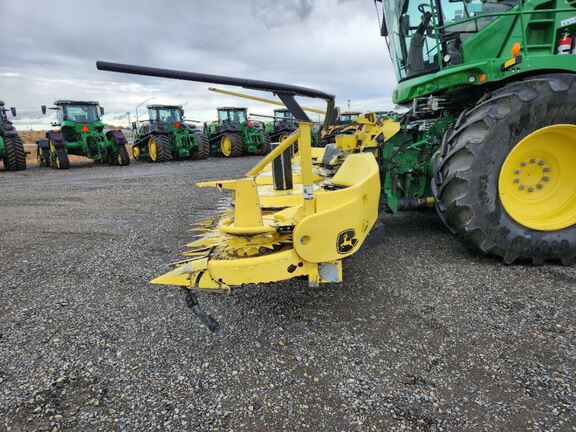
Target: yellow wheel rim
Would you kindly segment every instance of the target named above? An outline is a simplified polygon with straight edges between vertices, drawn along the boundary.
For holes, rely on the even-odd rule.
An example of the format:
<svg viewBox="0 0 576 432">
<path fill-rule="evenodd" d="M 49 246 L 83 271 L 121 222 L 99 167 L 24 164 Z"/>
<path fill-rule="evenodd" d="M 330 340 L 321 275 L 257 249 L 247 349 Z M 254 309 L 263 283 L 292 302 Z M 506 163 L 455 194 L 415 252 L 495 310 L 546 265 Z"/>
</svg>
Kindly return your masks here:
<svg viewBox="0 0 576 432">
<path fill-rule="evenodd" d="M 542 128 L 530 134 L 519 142 L 511 151 L 502 165 L 499 177 L 499 195 L 504 208 L 515 221 L 528 228 L 543 231 L 559 230 L 576 224 L 576 125 L 559 124 Z"/>
<path fill-rule="evenodd" d="M 157 144 L 155 139 L 154 138 L 150 138 L 148 146 L 149 154 L 150 158 L 154 161 L 156 161 L 157 157 Z"/>
<path fill-rule="evenodd" d="M 227 135 L 225 135 L 221 140 L 221 150 L 224 156 L 230 156 L 232 152 L 232 142 L 231 138 Z"/>
<path fill-rule="evenodd" d="M 134 158 L 137 159 L 141 158 L 140 157 L 140 148 L 138 146 L 134 146 L 132 150 Z"/>
<path fill-rule="evenodd" d="M 117 161 L 118 165 L 122 165 L 122 158 L 120 154 L 117 154 Z"/>
<path fill-rule="evenodd" d="M 278 139 L 279 141 L 280 142 L 284 141 L 288 136 L 288 134 L 281 134 Z"/>
</svg>

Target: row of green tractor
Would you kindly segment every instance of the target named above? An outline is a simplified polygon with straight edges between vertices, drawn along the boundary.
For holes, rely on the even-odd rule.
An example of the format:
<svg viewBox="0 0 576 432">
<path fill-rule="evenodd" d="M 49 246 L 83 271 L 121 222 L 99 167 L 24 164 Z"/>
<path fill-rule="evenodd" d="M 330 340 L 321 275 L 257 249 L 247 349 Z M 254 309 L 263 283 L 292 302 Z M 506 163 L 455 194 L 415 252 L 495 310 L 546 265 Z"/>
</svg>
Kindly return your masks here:
<svg viewBox="0 0 576 432">
<path fill-rule="evenodd" d="M 205 159 L 210 156 L 237 157 L 244 154 L 265 155 L 271 151 L 273 142 L 281 142 L 297 129 L 292 113 L 286 108 L 276 109 L 272 116 L 251 113 L 252 117 L 271 118 L 269 122 L 250 120 L 246 108 L 222 107 L 217 109 L 218 119 L 197 127 L 195 120 L 187 121 L 181 105 L 148 105 L 148 120 L 132 122 L 133 136 L 132 156 L 136 161 L 161 162 L 178 159 Z M 47 132 L 45 138 L 37 140 L 37 159 L 40 166 L 66 170 L 70 165 L 69 155 L 88 157 L 97 163 L 121 166 L 129 165 L 128 140 L 120 129 L 107 129 L 101 118 L 105 111 L 96 101 L 57 100 L 52 107 L 42 106 L 42 113 L 46 114 L 50 110 L 56 112 L 56 121 L 51 123 L 52 129 Z M 26 156 L 22 142 L 13 125 L 7 118 L 7 110 L 1 101 L 0 110 L 0 156 L 7 170 L 21 170 L 26 168 Z M 339 131 L 361 114 L 350 112 L 340 114 L 340 120 L 336 126 Z M 318 133 L 313 133 L 313 145 L 320 146 L 330 142 L 330 133 L 323 140 Z M 12 114 L 16 116 L 16 110 L 12 108 Z"/>
</svg>

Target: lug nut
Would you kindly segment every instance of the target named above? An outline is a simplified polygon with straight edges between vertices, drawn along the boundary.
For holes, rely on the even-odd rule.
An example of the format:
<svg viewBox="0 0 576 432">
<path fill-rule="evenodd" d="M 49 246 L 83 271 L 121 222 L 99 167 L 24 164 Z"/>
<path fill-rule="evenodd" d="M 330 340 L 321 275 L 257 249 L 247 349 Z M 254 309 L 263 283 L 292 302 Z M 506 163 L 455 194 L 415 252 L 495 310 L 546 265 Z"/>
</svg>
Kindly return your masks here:
<svg viewBox="0 0 576 432">
<path fill-rule="evenodd" d="M 550 170 L 550 168 L 548 167 L 544 167 L 543 170 L 543 172 L 549 172 Z"/>
<path fill-rule="evenodd" d="M 519 190 L 524 190 L 525 188 L 525 186 L 524 185 L 520 185 L 519 188 Z"/>
<path fill-rule="evenodd" d="M 545 161 L 543 160 L 541 160 L 537 163 L 541 166 L 545 165 Z"/>
<path fill-rule="evenodd" d="M 526 162 L 521 162 L 520 165 L 522 167 L 526 167 L 527 163 L 526 165 Z"/>
<path fill-rule="evenodd" d="M 537 184 L 537 188 L 539 189 L 543 189 L 544 185 L 542 184 Z"/>
<path fill-rule="evenodd" d="M 535 162 L 536 164 L 536 159 L 532 158 L 531 160 L 530 158 L 530 163 L 534 164 Z"/>
<path fill-rule="evenodd" d="M 514 174 L 518 175 L 521 174 L 521 170 L 517 169 L 514 171 Z"/>
<path fill-rule="evenodd" d="M 514 183 L 520 183 L 520 180 L 516 178 L 515 180 L 514 178 Z"/>
<path fill-rule="evenodd" d="M 528 190 L 528 192 L 533 192 L 534 190 L 534 188 L 533 187 L 529 187 Z"/>
<path fill-rule="evenodd" d="M 547 176 L 544 176 L 542 179 L 543 181 L 547 182 L 551 179 Z"/>
</svg>

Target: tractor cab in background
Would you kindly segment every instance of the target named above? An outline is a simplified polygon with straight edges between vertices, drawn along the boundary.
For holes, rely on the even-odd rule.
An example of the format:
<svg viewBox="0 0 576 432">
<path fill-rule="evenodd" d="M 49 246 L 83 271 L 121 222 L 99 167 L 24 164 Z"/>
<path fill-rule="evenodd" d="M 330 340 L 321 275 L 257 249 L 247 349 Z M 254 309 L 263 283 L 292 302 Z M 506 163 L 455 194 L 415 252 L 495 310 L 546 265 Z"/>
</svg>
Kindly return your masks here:
<svg viewBox="0 0 576 432">
<path fill-rule="evenodd" d="M 177 122 L 182 123 L 184 118 L 183 109 L 181 105 L 151 105 L 147 106 L 149 117 L 149 122 L 152 123 L 173 124 Z"/>
</svg>

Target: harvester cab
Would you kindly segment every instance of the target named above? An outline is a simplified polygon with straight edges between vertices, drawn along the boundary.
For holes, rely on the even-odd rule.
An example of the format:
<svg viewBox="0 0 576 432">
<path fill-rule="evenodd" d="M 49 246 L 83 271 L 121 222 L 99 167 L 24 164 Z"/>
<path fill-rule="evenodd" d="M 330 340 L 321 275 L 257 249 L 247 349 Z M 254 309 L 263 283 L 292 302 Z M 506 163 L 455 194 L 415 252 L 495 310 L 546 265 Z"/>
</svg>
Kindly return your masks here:
<svg viewBox="0 0 576 432">
<path fill-rule="evenodd" d="M 209 144 L 201 130 L 194 125 L 185 121 L 183 107 L 179 105 L 147 105 L 149 119 L 136 129 L 134 143 L 132 150 L 134 159 L 150 162 L 162 162 L 174 159 L 206 159 L 209 155 Z"/>
<path fill-rule="evenodd" d="M 245 154 L 255 154 L 264 155 L 269 153 L 271 148 L 271 143 L 270 138 L 265 131 L 262 123 L 248 119 L 247 108 L 231 107 L 220 107 L 217 109 L 218 119 L 216 122 L 205 122 L 205 133 L 211 145 L 212 152 L 217 155 L 227 157 L 235 157 Z"/>
<path fill-rule="evenodd" d="M 4 101 L 0 101 L 0 160 L 2 160 L 4 165 L 4 169 L 8 171 L 26 170 L 26 155 L 22 141 L 15 127 L 8 117 L 7 113 L 10 112 L 14 118 L 17 115 L 16 108 L 12 107 L 9 109 L 5 107 Z"/>
<path fill-rule="evenodd" d="M 98 102 L 91 101 L 57 100 L 52 107 L 41 106 L 42 113 L 46 114 L 48 109 L 56 112 L 57 121 L 52 123 L 53 128 L 46 133 L 46 138 L 37 141 L 37 157 L 39 166 L 51 167 L 57 169 L 68 169 L 70 165 L 69 155 L 83 156 L 93 160 L 97 163 L 107 163 L 111 165 L 126 166 L 130 161 L 126 146 L 127 140 L 121 130 L 117 128 L 105 132 L 106 127 L 101 118 L 104 113 L 104 108 L 100 106 Z"/>
</svg>

